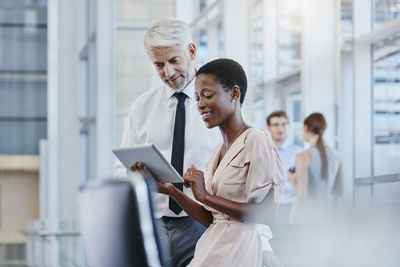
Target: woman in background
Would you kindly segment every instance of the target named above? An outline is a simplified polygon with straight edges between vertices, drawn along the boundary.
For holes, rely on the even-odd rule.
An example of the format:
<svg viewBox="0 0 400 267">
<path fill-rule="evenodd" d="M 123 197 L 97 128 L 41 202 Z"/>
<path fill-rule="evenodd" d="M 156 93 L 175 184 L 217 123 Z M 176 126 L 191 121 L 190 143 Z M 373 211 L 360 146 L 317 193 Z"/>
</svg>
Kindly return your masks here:
<svg viewBox="0 0 400 267">
<path fill-rule="evenodd" d="M 320 113 L 313 113 L 306 118 L 304 122 L 304 139 L 310 144 L 310 148 L 296 156 L 296 170 L 295 174 L 289 173 L 289 179 L 293 186 L 295 195 L 295 199 L 292 210 L 290 220 L 291 223 L 316 223 L 324 219 L 328 215 L 332 208 L 333 196 L 342 196 L 344 189 L 342 164 L 338 153 L 324 144 L 323 137 L 324 132 L 327 126 L 324 116 Z"/>
</svg>

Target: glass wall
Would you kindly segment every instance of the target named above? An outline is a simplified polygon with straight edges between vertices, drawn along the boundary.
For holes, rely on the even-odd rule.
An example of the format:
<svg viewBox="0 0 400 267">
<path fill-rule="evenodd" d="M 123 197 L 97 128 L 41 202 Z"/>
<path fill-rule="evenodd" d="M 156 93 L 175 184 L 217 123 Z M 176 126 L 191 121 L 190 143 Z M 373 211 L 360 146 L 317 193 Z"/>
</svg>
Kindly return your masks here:
<svg viewBox="0 0 400 267">
<path fill-rule="evenodd" d="M 342 0 L 341 5 L 341 33 L 342 45 L 341 43 L 342 50 L 352 50 L 353 40 L 353 4 L 352 0 Z"/>
<path fill-rule="evenodd" d="M 252 74 L 251 81 L 255 84 L 259 84 L 263 82 L 264 76 L 264 65 L 263 40 L 264 36 L 263 35 L 263 1 L 259 0 L 255 0 L 252 4 L 251 9 L 251 52 L 250 50 L 251 58 L 251 76 Z"/>
<path fill-rule="evenodd" d="M 47 133 L 47 1 L 41 0 L 24 1 L 20 0 L 1 0 L 0 5 L 0 154 L 38 154 L 39 149 L 38 140 L 46 137 Z"/>
<path fill-rule="evenodd" d="M 400 17 L 400 0 L 373 0 L 374 10 L 373 28 L 377 28 L 388 22 L 397 18 Z"/>
<path fill-rule="evenodd" d="M 197 56 L 198 66 L 201 66 L 208 62 L 208 51 L 207 42 L 208 42 L 207 30 L 205 29 L 200 29 L 198 33 L 198 37 L 197 52 Z"/>
<path fill-rule="evenodd" d="M 124 122 L 131 104 L 140 94 L 149 89 L 160 82 L 158 77 L 150 61 L 144 48 L 143 41 L 146 30 L 155 22 L 163 18 L 173 17 L 174 13 L 174 1 L 170 0 L 154 0 L 150 1 L 146 0 L 133 1 L 129 0 L 117 0 L 116 4 L 116 68 L 116 128 L 117 126 L 116 143 L 119 145 L 121 141 Z"/>
<path fill-rule="evenodd" d="M 190 24 L 194 43 L 197 45 L 197 50 L 196 61 L 198 68 L 209 61 L 223 56 L 224 52 L 224 37 L 222 17 L 221 15 L 223 11 L 221 1 L 216 2 L 215 0 L 201 0 L 194 4 L 194 16 L 191 21 L 187 22 Z"/>
<path fill-rule="evenodd" d="M 400 173 L 400 80 L 400 33 L 397 37 L 393 37 L 373 46 L 373 74 L 374 78 L 373 89 L 373 164 L 374 175 L 379 175 L 393 173 Z"/>
<path fill-rule="evenodd" d="M 282 0 L 278 1 L 277 0 L 278 16 L 278 73 L 284 73 L 300 67 L 301 61 L 301 23 L 300 0 Z"/>
<path fill-rule="evenodd" d="M 263 0 L 252 0 L 250 8 L 250 22 L 251 32 L 250 36 L 251 40 L 251 49 L 250 53 L 251 59 L 250 61 L 251 65 L 251 75 L 250 79 L 251 85 L 249 85 L 254 87 L 253 95 L 252 118 L 253 124 L 260 128 L 262 128 L 265 123 L 264 104 L 264 89 L 262 85 L 264 81 L 264 31 L 263 24 L 264 20 L 263 9 Z"/>
<path fill-rule="evenodd" d="M 304 139 L 303 134 L 303 123 L 301 113 L 301 94 L 300 92 L 296 92 L 289 95 L 287 99 L 287 114 L 289 118 L 289 126 L 288 135 L 287 137 L 289 141 L 297 145 L 302 146 L 303 146 Z"/>
</svg>

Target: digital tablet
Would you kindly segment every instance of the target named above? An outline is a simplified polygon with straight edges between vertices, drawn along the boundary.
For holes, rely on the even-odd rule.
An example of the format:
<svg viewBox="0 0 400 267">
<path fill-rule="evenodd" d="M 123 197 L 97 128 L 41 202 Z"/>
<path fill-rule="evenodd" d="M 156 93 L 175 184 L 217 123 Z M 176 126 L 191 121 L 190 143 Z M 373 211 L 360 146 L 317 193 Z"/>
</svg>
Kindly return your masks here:
<svg viewBox="0 0 400 267">
<path fill-rule="evenodd" d="M 148 168 L 158 181 L 166 183 L 182 183 L 184 180 L 170 163 L 165 158 L 154 144 L 147 144 L 143 145 L 138 145 L 126 147 L 118 147 L 111 149 L 116 156 L 127 169 L 130 170 L 130 166 L 135 162 L 141 162 Z"/>
</svg>

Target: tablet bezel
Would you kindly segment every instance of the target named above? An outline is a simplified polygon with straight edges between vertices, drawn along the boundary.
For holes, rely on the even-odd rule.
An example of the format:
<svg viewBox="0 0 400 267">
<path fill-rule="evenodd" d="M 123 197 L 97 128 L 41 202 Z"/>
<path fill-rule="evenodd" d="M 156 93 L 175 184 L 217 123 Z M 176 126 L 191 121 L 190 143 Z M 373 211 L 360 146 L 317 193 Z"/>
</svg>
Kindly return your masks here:
<svg viewBox="0 0 400 267">
<path fill-rule="evenodd" d="M 126 168 L 130 171 L 130 166 L 135 162 L 140 162 L 144 164 L 150 171 L 153 175 L 155 179 L 161 182 L 168 183 L 182 183 L 184 180 L 170 163 L 162 154 L 155 144 L 143 144 L 145 145 L 140 145 L 120 147 L 116 147 L 111 150 L 115 155 Z"/>
</svg>

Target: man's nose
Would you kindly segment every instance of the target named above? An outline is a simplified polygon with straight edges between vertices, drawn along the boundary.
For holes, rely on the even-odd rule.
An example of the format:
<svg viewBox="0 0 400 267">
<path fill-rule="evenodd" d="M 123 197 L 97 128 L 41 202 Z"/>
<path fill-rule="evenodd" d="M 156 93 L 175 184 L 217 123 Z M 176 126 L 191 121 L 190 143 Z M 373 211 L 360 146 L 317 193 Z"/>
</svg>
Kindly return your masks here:
<svg viewBox="0 0 400 267">
<path fill-rule="evenodd" d="M 174 73 L 175 72 L 173 66 L 171 64 L 167 63 L 166 63 L 164 67 L 164 73 L 166 77 L 171 77 Z"/>
</svg>

